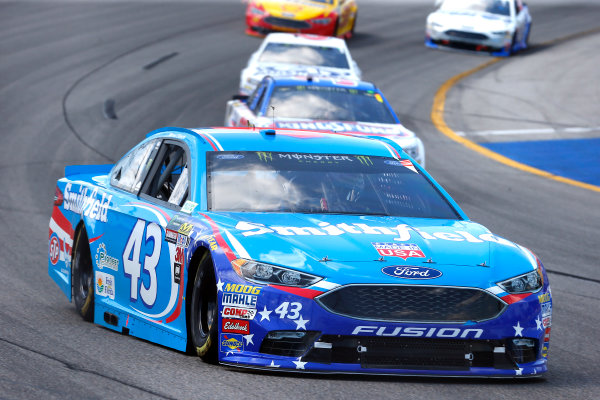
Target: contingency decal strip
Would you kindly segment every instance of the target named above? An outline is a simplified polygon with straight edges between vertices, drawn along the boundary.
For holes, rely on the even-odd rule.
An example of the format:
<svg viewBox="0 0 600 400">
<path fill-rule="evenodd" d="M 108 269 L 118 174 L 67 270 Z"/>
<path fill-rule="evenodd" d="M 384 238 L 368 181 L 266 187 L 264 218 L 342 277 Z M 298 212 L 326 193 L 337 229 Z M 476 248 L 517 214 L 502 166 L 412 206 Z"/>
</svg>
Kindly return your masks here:
<svg viewBox="0 0 600 400">
<path fill-rule="evenodd" d="M 205 214 L 199 214 L 206 218 L 212 229 L 213 235 L 218 244 L 222 249 L 229 261 L 233 261 L 237 258 L 234 253 L 229 246 L 225 241 L 222 236 L 217 226 L 213 220 Z"/>
</svg>

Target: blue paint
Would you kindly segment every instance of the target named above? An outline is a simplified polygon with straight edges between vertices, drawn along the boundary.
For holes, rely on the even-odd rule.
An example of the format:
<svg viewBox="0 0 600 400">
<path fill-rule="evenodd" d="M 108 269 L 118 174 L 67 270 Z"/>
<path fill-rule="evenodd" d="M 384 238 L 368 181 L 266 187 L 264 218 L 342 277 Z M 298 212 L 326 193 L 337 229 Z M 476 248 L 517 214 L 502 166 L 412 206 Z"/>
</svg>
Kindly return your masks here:
<svg viewBox="0 0 600 400">
<path fill-rule="evenodd" d="M 558 175 L 594 185 L 600 186 L 600 137 L 590 139 L 576 139 L 560 140 L 513 142 L 479 143 L 483 146 L 521 163 Z"/>
</svg>

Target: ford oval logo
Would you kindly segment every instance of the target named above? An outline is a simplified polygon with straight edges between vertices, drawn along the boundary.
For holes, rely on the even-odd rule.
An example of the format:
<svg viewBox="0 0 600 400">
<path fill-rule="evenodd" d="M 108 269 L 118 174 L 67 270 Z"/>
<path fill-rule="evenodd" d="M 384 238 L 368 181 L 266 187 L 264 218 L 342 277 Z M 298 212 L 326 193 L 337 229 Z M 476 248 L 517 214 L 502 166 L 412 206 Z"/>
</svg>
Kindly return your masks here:
<svg viewBox="0 0 600 400">
<path fill-rule="evenodd" d="M 426 267 L 412 266 L 390 266 L 382 268 L 382 272 L 387 275 L 399 278 L 410 279 L 422 280 L 427 279 L 433 279 L 442 276 L 442 272 L 436 269 Z"/>
</svg>

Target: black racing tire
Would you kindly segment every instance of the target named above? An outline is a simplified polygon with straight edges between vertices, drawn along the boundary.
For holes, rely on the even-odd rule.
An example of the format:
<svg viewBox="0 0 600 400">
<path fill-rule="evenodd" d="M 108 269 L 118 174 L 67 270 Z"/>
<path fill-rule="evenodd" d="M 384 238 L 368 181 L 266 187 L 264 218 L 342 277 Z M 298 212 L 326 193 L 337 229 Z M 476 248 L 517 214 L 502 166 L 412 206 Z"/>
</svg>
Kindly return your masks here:
<svg viewBox="0 0 600 400">
<path fill-rule="evenodd" d="M 191 342 L 191 347 L 195 352 L 203 361 L 211 363 L 216 363 L 218 358 L 218 317 L 217 288 L 213 263 L 209 253 L 205 253 L 200 260 L 193 284 L 191 298 L 190 297 L 189 331 Z"/>
<path fill-rule="evenodd" d="M 76 310 L 82 317 L 86 321 L 92 322 L 94 318 L 94 271 L 87 234 L 84 227 L 77 230 L 73 248 L 72 263 L 72 293 Z"/>
<path fill-rule="evenodd" d="M 337 37 L 339 28 L 339 16 L 336 20 L 331 36 L 336 37 Z"/>
<path fill-rule="evenodd" d="M 354 36 L 356 23 L 358 15 L 358 12 L 356 12 L 354 16 L 354 18 L 352 26 L 350 32 L 351 37 Z"/>
<path fill-rule="evenodd" d="M 515 31 L 512 37 L 512 39 L 509 51 L 509 55 L 513 55 L 517 52 L 515 51 L 516 39 L 517 35 L 516 31 Z"/>
</svg>

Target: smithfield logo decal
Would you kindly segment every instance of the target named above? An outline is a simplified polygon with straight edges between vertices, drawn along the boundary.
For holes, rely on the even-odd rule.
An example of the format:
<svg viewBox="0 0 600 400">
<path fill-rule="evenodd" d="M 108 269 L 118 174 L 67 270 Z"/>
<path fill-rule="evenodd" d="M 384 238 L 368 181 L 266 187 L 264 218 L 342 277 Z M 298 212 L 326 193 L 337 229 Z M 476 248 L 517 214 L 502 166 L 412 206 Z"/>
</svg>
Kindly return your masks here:
<svg viewBox="0 0 600 400">
<path fill-rule="evenodd" d="M 382 272 L 387 275 L 399 278 L 412 279 L 418 280 L 433 279 L 442 276 L 442 272 L 436 269 L 426 267 L 412 266 L 390 266 L 382 268 Z"/>
</svg>

